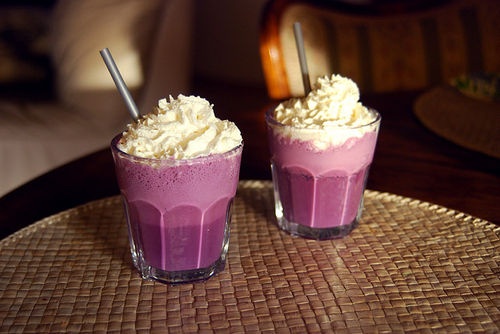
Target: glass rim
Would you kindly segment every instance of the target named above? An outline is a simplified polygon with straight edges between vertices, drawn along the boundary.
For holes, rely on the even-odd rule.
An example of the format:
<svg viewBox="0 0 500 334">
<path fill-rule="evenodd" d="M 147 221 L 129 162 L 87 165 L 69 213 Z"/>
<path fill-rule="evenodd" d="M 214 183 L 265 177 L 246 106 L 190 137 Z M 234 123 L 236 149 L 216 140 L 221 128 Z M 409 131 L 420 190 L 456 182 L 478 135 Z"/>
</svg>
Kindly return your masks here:
<svg viewBox="0 0 500 334">
<path fill-rule="evenodd" d="M 381 122 L 381 116 L 379 112 L 374 108 L 366 107 L 369 112 L 374 114 L 375 118 L 366 123 L 359 125 L 352 126 L 346 125 L 331 125 L 327 127 L 317 128 L 311 128 L 299 127 L 287 124 L 284 124 L 276 120 L 274 116 L 274 112 L 277 107 L 272 107 L 267 110 L 265 114 L 266 123 L 269 125 L 281 128 L 292 128 L 298 131 L 306 131 L 308 132 L 330 130 L 336 129 L 341 130 L 354 130 L 371 126 Z"/>
<path fill-rule="evenodd" d="M 170 163 L 172 165 L 201 163 L 217 159 L 235 154 L 242 149 L 244 145 L 243 141 L 239 144 L 231 149 L 225 152 L 206 155 L 195 157 L 193 158 L 177 159 L 173 157 L 159 158 L 153 158 L 143 157 L 127 153 L 119 148 L 118 144 L 120 140 L 123 136 L 123 133 L 120 133 L 113 138 L 111 142 L 111 149 L 115 152 L 131 160 L 134 160 L 138 162 L 145 162 L 157 164 L 159 163 L 166 164 Z"/>
</svg>

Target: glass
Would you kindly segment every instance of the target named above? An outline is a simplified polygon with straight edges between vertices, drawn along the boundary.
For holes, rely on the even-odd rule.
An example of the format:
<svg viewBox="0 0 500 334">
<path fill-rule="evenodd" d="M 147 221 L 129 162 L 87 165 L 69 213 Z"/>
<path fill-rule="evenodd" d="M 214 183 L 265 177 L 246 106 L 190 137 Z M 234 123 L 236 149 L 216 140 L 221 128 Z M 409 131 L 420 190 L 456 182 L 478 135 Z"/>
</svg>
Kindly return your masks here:
<svg viewBox="0 0 500 334">
<path fill-rule="evenodd" d="M 145 279 L 149 278 L 166 283 L 180 283 L 205 279 L 223 270 L 228 249 L 232 205 L 237 189 L 243 144 L 225 153 L 190 159 L 176 160 L 172 158 L 164 159 L 152 159 L 133 156 L 121 151 L 117 146 L 122 135 L 118 135 L 112 141 L 111 146 L 117 179 L 121 192 L 126 214 L 132 258 L 134 265 Z"/>
<path fill-rule="evenodd" d="M 275 202 L 275 213 L 279 227 L 291 234 L 318 240 L 338 238 L 348 235 L 357 225 L 361 216 L 363 204 L 363 195 L 376 144 L 381 117 L 377 111 L 370 109 L 373 119 L 365 125 L 353 127 L 341 126 L 330 126 L 326 129 L 297 128 L 277 122 L 273 117 L 274 109 L 269 109 L 266 114 Z"/>
</svg>

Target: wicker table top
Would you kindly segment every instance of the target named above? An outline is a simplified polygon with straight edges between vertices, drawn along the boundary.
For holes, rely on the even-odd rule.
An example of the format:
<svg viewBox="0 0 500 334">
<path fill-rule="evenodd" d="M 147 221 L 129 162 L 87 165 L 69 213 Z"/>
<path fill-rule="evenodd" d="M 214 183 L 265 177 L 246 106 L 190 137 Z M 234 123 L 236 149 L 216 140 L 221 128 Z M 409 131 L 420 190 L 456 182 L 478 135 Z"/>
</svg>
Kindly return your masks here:
<svg viewBox="0 0 500 334">
<path fill-rule="evenodd" d="M 235 205 L 229 252 L 225 271 L 207 281 L 174 286 L 141 279 L 131 264 L 126 227 L 119 196 L 92 202 L 44 219 L 0 241 L 0 332 L 164 332 L 168 330 L 178 332 L 329 332 L 409 332 L 413 331 L 452 332 L 500 332 L 500 228 L 492 223 L 435 205 L 390 194 L 371 191 L 365 192 L 365 211 L 360 225 L 347 238 L 331 241 L 315 241 L 293 237 L 279 230 L 273 223 L 272 184 L 268 181 L 241 181 Z"/>
</svg>

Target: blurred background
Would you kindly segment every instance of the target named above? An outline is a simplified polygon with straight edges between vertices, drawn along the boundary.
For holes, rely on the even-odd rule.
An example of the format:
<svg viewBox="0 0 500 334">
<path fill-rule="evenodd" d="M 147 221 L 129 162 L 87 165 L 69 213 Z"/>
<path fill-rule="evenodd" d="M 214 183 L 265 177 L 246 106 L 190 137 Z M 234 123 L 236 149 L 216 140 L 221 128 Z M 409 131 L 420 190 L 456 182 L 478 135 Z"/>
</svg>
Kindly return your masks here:
<svg viewBox="0 0 500 334">
<path fill-rule="evenodd" d="M 268 0 L 36 0 L 2 0 L 0 7 L 0 196 L 37 176 L 74 159 L 108 146 L 112 137 L 123 130 L 130 120 L 123 103 L 99 54 L 100 48 L 109 48 L 142 113 L 149 112 L 160 98 L 181 93 L 201 95 L 207 98 L 226 114 L 244 105 L 248 108 L 255 107 L 268 97 L 259 50 L 259 34 L 262 15 Z M 433 0 L 321 0 L 322 3 L 335 4 L 366 12 L 376 7 L 391 11 L 435 4 Z M 214 90 L 247 92 L 245 101 L 227 101 L 224 94 L 216 94 Z M 498 50 L 500 37 L 490 45 L 493 50 Z M 454 1 L 440 0 L 438 4 Z"/>
<path fill-rule="evenodd" d="M 258 33 L 259 15 L 266 0 L 146 0 L 90 0 L 86 1 L 26 0 L 0 1 L 0 179 L 0 195 L 45 172 L 81 156 L 107 146 L 112 136 L 124 129 L 129 117 L 98 52 L 103 47 L 109 48 L 142 113 L 150 111 L 160 97 L 171 95 L 194 93 L 195 80 L 236 83 L 264 87 L 258 49 Z"/>
</svg>

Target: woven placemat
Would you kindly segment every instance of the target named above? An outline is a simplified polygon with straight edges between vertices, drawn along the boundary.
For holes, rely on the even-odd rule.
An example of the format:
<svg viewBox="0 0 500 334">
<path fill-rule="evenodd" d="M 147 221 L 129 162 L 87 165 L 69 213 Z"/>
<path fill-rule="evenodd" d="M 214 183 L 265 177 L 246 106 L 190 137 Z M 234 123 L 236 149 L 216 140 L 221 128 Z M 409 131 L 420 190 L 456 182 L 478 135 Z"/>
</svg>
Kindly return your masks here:
<svg viewBox="0 0 500 334">
<path fill-rule="evenodd" d="M 267 181 L 241 181 L 236 199 L 227 264 L 224 271 L 207 281 L 175 286 L 142 280 L 132 267 L 128 246 L 126 227 L 120 197 L 107 198 L 75 208 L 37 222 L 0 242 L 0 332 L 46 333 L 67 332 L 226 332 L 235 333 L 250 332 L 277 333 L 354 332 L 500 332 L 500 228 L 492 223 L 435 205 L 394 195 L 372 191 L 366 191 L 364 216 L 358 228 L 345 238 L 332 241 L 316 241 L 293 237 L 279 230 L 273 223 L 272 184 Z"/>
<path fill-rule="evenodd" d="M 421 95 L 415 102 L 414 107 L 414 111 L 419 120 L 429 129 L 440 136 L 458 145 L 498 158 L 500 158 L 500 101 L 489 101 L 468 97 L 457 90 L 450 86 L 438 86 Z"/>
</svg>

